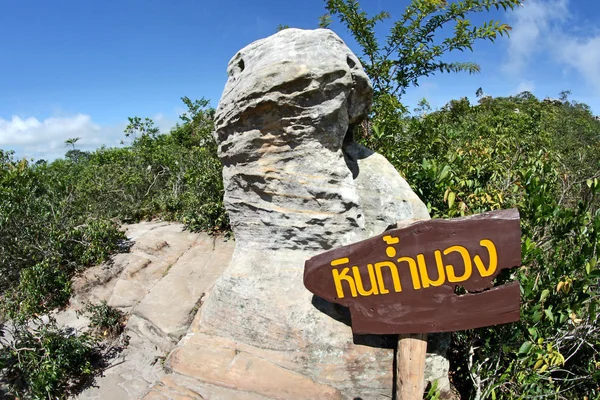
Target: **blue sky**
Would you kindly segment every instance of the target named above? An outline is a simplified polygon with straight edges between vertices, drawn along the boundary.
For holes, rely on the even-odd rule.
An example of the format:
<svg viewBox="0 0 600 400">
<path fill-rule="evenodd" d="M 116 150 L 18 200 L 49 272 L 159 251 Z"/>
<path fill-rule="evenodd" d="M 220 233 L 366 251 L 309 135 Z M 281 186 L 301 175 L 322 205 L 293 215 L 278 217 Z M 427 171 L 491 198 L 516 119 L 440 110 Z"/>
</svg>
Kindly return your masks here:
<svg viewBox="0 0 600 400">
<path fill-rule="evenodd" d="M 216 106 L 225 83 L 227 62 L 237 51 L 253 41 L 274 34 L 279 23 L 309 30 L 318 27 L 318 17 L 325 12 L 324 0 L 225 0 L 213 1 L 191 0 L 52 0 L 0 0 L 0 148 L 16 150 L 17 156 L 50 159 L 62 156 L 66 150 L 63 142 L 70 137 L 81 137 L 78 148 L 88 151 L 101 145 L 116 146 L 123 137 L 123 130 L 130 116 L 152 117 L 165 132 L 175 123 L 183 109 L 180 97 L 207 98 Z M 523 6 L 511 12 L 496 12 L 474 16 L 475 23 L 496 18 L 513 26 L 511 37 L 498 39 L 495 44 L 480 42 L 474 48 L 474 52 L 451 54 L 445 60 L 467 60 L 479 63 L 482 69 L 480 75 L 444 74 L 422 79 L 419 87 L 410 88 L 402 100 L 411 107 L 424 97 L 435 107 L 441 107 L 449 100 L 466 96 L 474 99 L 477 88 L 482 87 L 485 93 L 494 96 L 507 96 L 527 89 L 540 98 L 557 97 L 561 90 L 572 90 L 572 99 L 589 104 L 595 114 L 600 114 L 600 16 L 597 3 L 592 0 L 523 0 Z M 385 9 L 391 13 L 391 22 L 400 15 L 408 0 L 362 0 L 361 4 L 370 13 Z M 335 19 L 332 27 L 359 56 L 361 52 L 347 32 Z M 378 32 L 384 37 L 388 23 L 381 26 Z"/>
</svg>

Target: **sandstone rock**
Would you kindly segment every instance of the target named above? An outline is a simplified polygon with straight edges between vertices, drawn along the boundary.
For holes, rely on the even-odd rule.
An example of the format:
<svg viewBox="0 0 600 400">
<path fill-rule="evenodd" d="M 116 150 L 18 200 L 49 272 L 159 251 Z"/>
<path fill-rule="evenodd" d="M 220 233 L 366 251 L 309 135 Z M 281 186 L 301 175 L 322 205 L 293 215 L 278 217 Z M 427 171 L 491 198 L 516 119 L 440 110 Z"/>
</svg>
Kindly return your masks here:
<svg viewBox="0 0 600 400">
<path fill-rule="evenodd" d="M 361 206 L 365 219 L 365 228 L 369 237 L 377 235 L 390 227 L 390 216 L 396 216 L 396 221 L 410 220 L 429 219 L 429 215 L 427 209 L 422 202 L 410 188 L 406 181 L 399 174 L 386 158 L 353 141 L 344 144 L 343 150 L 349 167 L 353 173 L 355 186 L 359 194 Z"/>
<path fill-rule="evenodd" d="M 369 110 L 372 91 L 369 81 L 357 58 L 334 33 L 328 30 L 305 31 L 288 29 L 269 38 L 255 42 L 239 52 L 229 63 L 229 77 L 216 114 L 216 132 L 226 188 L 225 203 L 231 216 L 238 246 L 256 249 L 279 249 L 320 250 L 362 239 L 364 222 L 352 176 L 345 162 L 341 147 L 350 123 L 358 123 Z"/>
<path fill-rule="evenodd" d="M 165 273 L 181 256 L 185 252 L 191 248 L 198 239 L 199 233 L 183 232 L 183 225 L 164 222 L 143 222 L 127 226 L 126 236 L 135 244 L 129 253 L 117 254 L 111 263 L 88 269 L 81 276 L 74 279 L 73 287 L 76 294 L 71 301 L 75 306 L 79 306 L 83 300 L 95 302 L 105 300 L 112 306 L 128 313 L 163 277 Z"/>
<path fill-rule="evenodd" d="M 182 375 L 174 373 L 166 376 L 144 397 L 144 400 L 203 400 L 207 399 L 214 400 L 227 400 L 231 399 L 240 400 L 268 400 L 267 398 L 254 394 L 200 382 Z"/>
<path fill-rule="evenodd" d="M 89 388 L 79 395 L 79 399 L 93 399 L 122 400 L 139 398 L 164 377 L 165 373 L 162 363 L 170 351 L 187 331 L 204 295 L 210 291 L 215 281 L 229 263 L 234 247 L 234 242 L 204 234 L 185 231 L 183 225 L 163 222 L 143 222 L 126 227 L 126 233 L 133 245 L 128 253 L 118 254 L 111 263 L 92 267 L 76 278 L 73 286 L 75 292 L 70 308 L 56 316 L 58 323 L 73 327 L 82 326 L 86 320 L 76 316 L 74 310 L 79 309 L 84 301 L 98 302 L 104 300 L 125 312 L 128 317 L 126 330 L 123 336 L 128 338 L 126 349 L 111 361 L 111 366 L 95 383 L 95 387 Z M 191 396 L 190 391 L 160 385 L 152 393 L 156 396 L 163 396 L 161 389 L 169 393 L 170 398 L 203 398 Z M 220 391 L 202 389 L 210 395 Z"/>
<path fill-rule="evenodd" d="M 357 58 L 334 32 L 322 29 L 311 31 L 286 29 L 269 38 L 252 43 L 233 57 L 228 68 L 229 77 L 216 114 L 216 137 L 224 166 L 225 202 L 236 237 L 236 247 L 229 267 L 217 281 L 189 332 L 167 359 L 166 366 L 187 382 L 178 382 L 185 388 L 213 386 L 264 399 L 317 398 L 322 399 L 355 398 L 374 399 L 392 397 L 393 340 L 380 336 L 353 337 L 346 311 L 315 297 L 302 286 L 304 261 L 317 253 L 378 234 L 399 220 L 428 218 L 427 209 L 402 178 L 384 158 L 353 142 L 351 131 L 369 112 L 372 94 L 370 83 Z M 167 390 L 159 385 L 150 391 L 147 398 L 174 398 L 182 389 Z M 438 378 L 447 380 L 447 371 L 441 371 Z"/>
<path fill-rule="evenodd" d="M 141 300 L 134 310 L 134 315 L 152 323 L 162 332 L 169 336 L 170 341 L 174 344 L 185 334 L 200 305 L 202 298 L 222 272 L 224 267 L 228 265 L 234 246 L 234 241 L 225 242 L 202 234 L 197 240 L 194 246 L 184 253 L 170 269 L 165 272 L 165 276 L 154 286 L 152 291 Z M 173 299 L 177 299 L 177 307 L 173 306 Z"/>
</svg>

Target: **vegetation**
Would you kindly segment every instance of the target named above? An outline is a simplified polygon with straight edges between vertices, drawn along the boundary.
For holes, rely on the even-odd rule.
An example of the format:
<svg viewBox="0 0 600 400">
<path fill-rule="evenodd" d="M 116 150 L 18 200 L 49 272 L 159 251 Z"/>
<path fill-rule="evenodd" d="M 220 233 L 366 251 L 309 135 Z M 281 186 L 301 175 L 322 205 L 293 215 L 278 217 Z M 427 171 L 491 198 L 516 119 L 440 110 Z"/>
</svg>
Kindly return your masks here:
<svg viewBox="0 0 600 400">
<path fill-rule="evenodd" d="M 516 279 L 521 283 L 522 295 L 521 323 L 453 333 L 452 361 L 453 379 L 463 398 L 522 398 L 534 396 L 568 399 L 600 396 L 598 381 L 600 377 L 600 336 L 598 310 L 600 292 L 598 260 L 600 206 L 600 123 L 593 118 L 587 106 L 571 101 L 541 101 L 526 92 L 510 98 L 482 98 L 474 106 L 466 99 L 451 102 L 441 110 L 429 113 L 425 102 L 419 110 L 420 116 L 407 117 L 398 123 L 403 128 L 399 134 L 388 134 L 375 130 L 361 140 L 386 156 L 403 174 L 428 206 L 433 218 L 446 218 L 516 207 L 521 215 L 523 266 L 499 278 L 497 284 Z"/>
<path fill-rule="evenodd" d="M 2 379 L 8 388 L 11 394 L 21 398 L 46 399 L 63 398 L 70 394 L 75 393 L 78 386 L 86 382 L 93 374 L 92 361 L 97 354 L 94 342 L 91 337 L 85 334 L 77 335 L 67 330 L 59 328 L 54 320 L 47 323 L 36 321 L 36 326 L 26 328 L 21 326 L 5 327 L 0 325 L 0 369 L 2 373 Z M 10 339 L 5 335 L 10 334 Z"/>
<path fill-rule="evenodd" d="M 341 22 L 350 32 L 362 51 L 360 61 L 372 81 L 374 90 L 373 116 L 377 124 L 386 129 L 396 129 L 395 123 L 408 111 L 402 103 L 401 98 L 408 87 L 418 85 L 419 79 L 439 72 L 479 72 L 480 68 L 475 62 L 446 62 L 441 58 L 454 51 L 472 50 L 473 43 L 479 40 L 493 41 L 499 36 L 506 35 L 511 30 L 510 26 L 493 20 L 476 27 L 467 17 L 472 14 L 501 8 L 505 10 L 520 6 L 521 0 L 464 0 L 458 1 L 436 0 L 412 0 L 398 20 L 394 21 L 383 45 L 378 39 L 377 25 L 392 16 L 385 10 L 371 17 L 361 9 L 358 0 L 326 0 L 326 7 L 330 16 L 337 16 Z M 320 26 L 327 27 L 330 22 L 327 15 L 320 18 Z M 452 27 L 452 34 L 446 37 L 442 34 L 443 30 Z"/>
<path fill-rule="evenodd" d="M 122 315 L 105 304 L 89 305 L 84 311 L 91 315 L 91 333 L 99 336 L 73 336 L 51 324 L 30 330 L 32 322 L 38 316 L 65 305 L 71 295 L 71 277 L 87 267 L 105 261 L 111 254 L 127 249 L 124 233 L 119 230 L 120 223 L 156 218 L 183 222 L 188 229 L 219 232 L 228 230 L 228 219 L 222 204 L 223 191 L 220 162 L 216 155 L 216 145 L 212 137 L 214 112 L 206 99 L 194 101 L 184 97 L 188 111 L 181 116 L 181 122 L 167 134 L 161 134 L 150 119 L 131 118 L 125 134 L 133 142 L 127 147 L 84 152 L 75 149 L 76 138 L 67 140 L 68 150 L 65 158 L 49 163 L 42 161 L 32 164 L 25 160 L 15 160 L 10 152 L 0 152 L 0 321 L 10 319 L 12 325 L 0 327 L 0 333 L 13 331 L 0 346 L 0 374 L 15 394 L 36 398 L 51 398 L 63 396 L 76 378 L 91 375 L 91 364 L 80 361 L 92 357 L 99 339 L 119 334 L 122 327 Z M 38 361 L 51 360 L 42 365 L 33 365 Z"/>
<path fill-rule="evenodd" d="M 216 145 L 211 137 L 213 110 L 208 107 L 208 100 L 193 101 L 183 97 L 189 111 L 181 116 L 182 124 L 178 125 L 168 134 L 161 134 L 150 119 L 131 118 L 125 135 L 133 140 L 131 146 L 111 149 L 103 148 L 91 153 L 70 149 L 65 159 L 31 165 L 25 159 L 17 161 L 8 153 L 0 152 L 0 190 L 2 197 L 0 204 L 0 293 L 4 292 L 10 318 L 15 318 L 21 311 L 24 317 L 63 305 L 70 295 L 69 282 L 72 275 L 86 267 L 103 261 L 122 246 L 125 238 L 118 229 L 119 223 L 155 218 L 180 221 L 192 230 L 221 231 L 227 229 L 228 220 L 222 204 L 221 164 L 216 155 Z"/>
<path fill-rule="evenodd" d="M 518 208 L 521 214 L 523 267 L 499 277 L 497 283 L 518 279 L 522 286 L 521 323 L 455 333 L 453 337 L 452 358 L 453 381 L 463 397 L 479 399 L 549 397 L 567 399 L 600 397 L 600 339 L 598 309 L 600 291 L 597 247 L 600 243 L 599 179 L 600 175 L 600 125 L 586 105 L 568 101 L 568 92 L 563 92 L 558 101 L 540 101 L 528 92 L 508 98 L 481 97 L 483 91 L 478 90 L 479 104 L 471 105 L 467 99 L 452 101 L 441 110 L 433 112 L 424 100 L 416 110 L 417 116 L 410 116 L 400 100 L 407 87 L 417 84 L 420 78 L 436 72 L 478 72 L 479 66 L 471 63 L 446 63 L 440 58 L 451 51 L 470 49 L 475 40 L 493 40 L 510 31 L 510 27 L 495 20 L 475 28 L 465 17 L 469 14 L 496 8 L 512 9 L 521 2 L 510 0 L 413 0 L 398 21 L 394 22 L 385 45 L 379 45 L 375 30 L 377 23 L 391 16 L 384 11 L 370 18 L 355 0 L 326 0 L 328 11 L 339 18 L 356 40 L 363 53 L 361 60 L 374 85 L 375 101 L 370 122 L 362 126 L 356 136 L 366 145 L 386 156 L 407 179 L 427 204 L 433 218 L 462 216 L 502 208 Z M 438 31 L 449 24 L 453 26 L 453 36 L 441 39 Z"/>
<path fill-rule="evenodd" d="M 122 333 L 124 326 L 125 315 L 120 311 L 108 305 L 106 300 L 100 302 L 100 304 L 95 305 L 91 303 L 86 303 L 83 309 L 78 314 L 88 314 L 90 321 L 89 326 L 91 329 L 90 333 L 93 334 L 100 335 L 103 337 L 109 337 L 113 338 Z"/>
</svg>

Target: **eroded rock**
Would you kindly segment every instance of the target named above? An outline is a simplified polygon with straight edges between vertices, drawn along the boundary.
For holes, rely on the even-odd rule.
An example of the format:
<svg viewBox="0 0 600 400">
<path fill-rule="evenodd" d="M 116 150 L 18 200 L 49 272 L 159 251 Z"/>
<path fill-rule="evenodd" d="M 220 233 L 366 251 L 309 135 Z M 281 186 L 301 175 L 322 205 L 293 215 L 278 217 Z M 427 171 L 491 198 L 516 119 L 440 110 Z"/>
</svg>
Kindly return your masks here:
<svg viewBox="0 0 600 400">
<path fill-rule="evenodd" d="M 228 68 L 229 77 L 216 113 L 216 137 L 224 166 L 225 202 L 236 237 L 236 247 L 230 265 L 206 299 L 189 333 L 167 359 L 166 366 L 177 376 L 197 382 L 197 386 L 221 387 L 266 399 L 313 398 L 327 399 L 350 398 L 378 399 L 391 397 L 394 338 L 379 336 L 353 337 L 346 311 L 315 297 L 303 287 L 304 260 L 322 251 L 361 240 L 379 233 L 400 220 L 429 218 L 426 208 L 402 178 L 384 158 L 353 142 L 351 131 L 369 112 L 372 96 L 371 85 L 359 61 L 338 36 L 326 29 L 311 30 L 286 29 L 268 38 L 252 43 L 233 57 Z M 165 396 L 167 383 L 148 394 Z"/>
</svg>

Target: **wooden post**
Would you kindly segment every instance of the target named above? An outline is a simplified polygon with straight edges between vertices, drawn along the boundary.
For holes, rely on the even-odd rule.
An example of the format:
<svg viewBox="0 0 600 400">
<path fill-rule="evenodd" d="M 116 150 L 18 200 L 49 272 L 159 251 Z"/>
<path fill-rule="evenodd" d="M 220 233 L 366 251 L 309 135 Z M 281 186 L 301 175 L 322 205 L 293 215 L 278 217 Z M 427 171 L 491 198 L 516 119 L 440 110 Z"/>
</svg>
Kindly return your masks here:
<svg viewBox="0 0 600 400">
<path fill-rule="evenodd" d="M 399 336 L 398 345 L 396 355 L 396 400 L 422 400 L 424 391 L 424 374 L 427 346 L 427 334 L 404 334 Z"/>
<path fill-rule="evenodd" d="M 424 373 L 426 357 L 427 343 L 427 334 L 400 334 L 398 339 L 396 357 L 396 387 L 395 400 L 422 400 L 424 391 Z M 412 219 L 397 222 L 397 228 L 403 228 L 417 221 Z"/>
</svg>

